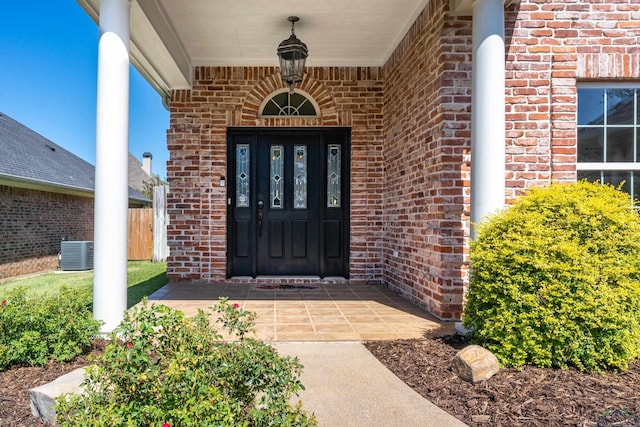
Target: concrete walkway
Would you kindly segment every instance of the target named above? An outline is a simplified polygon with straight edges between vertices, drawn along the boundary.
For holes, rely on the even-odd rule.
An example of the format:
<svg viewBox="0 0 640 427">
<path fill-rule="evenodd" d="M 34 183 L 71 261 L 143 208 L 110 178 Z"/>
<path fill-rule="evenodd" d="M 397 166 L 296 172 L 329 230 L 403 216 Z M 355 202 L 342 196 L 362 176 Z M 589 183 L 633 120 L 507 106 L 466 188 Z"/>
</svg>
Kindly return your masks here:
<svg viewBox="0 0 640 427">
<path fill-rule="evenodd" d="M 276 349 L 283 355 L 297 356 L 304 366 L 301 380 L 306 389 L 300 395 L 304 410 L 315 414 L 320 427 L 453 427 L 466 425 L 419 395 L 387 369 L 359 342 L 328 342 L 318 343 L 306 342 L 304 343 L 275 343 Z"/>
<path fill-rule="evenodd" d="M 321 427 L 432 427 L 466 426 L 466 425 L 422 397 L 382 365 L 363 345 L 361 341 L 429 337 L 454 333 L 454 324 L 440 322 L 424 311 L 409 303 L 394 292 L 381 285 L 310 285 L 278 290 L 249 284 L 224 284 L 220 285 L 167 285 L 150 297 L 151 302 L 165 304 L 193 316 L 197 309 L 211 307 L 221 295 L 247 309 L 257 313 L 257 338 L 271 342 L 282 355 L 297 356 L 304 366 L 301 380 L 306 389 L 300 396 L 304 409 L 315 414 Z"/>
</svg>

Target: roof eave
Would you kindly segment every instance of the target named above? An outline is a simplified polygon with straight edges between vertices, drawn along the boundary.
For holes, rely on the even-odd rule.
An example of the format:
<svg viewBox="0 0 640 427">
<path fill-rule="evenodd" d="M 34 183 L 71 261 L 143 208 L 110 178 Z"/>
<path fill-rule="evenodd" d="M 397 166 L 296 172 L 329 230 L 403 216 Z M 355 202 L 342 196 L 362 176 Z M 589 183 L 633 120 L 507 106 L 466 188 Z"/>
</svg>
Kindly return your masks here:
<svg viewBox="0 0 640 427">
<path fill-rule="evenodd" d="M 177 34 L 160 3 L 154 0 L 139 0 L 132 3 L 130 18 L 130 62 L 159 94 L 164 99 L 169 97 L 172 89 L 191 89 L 192 67 L 190 59 Z M 99 25 L 99 0 L 76 0 L 97 25 Z"/>
<path fill-rule="evenodd" d="M 0 174 L 0 185 L 19 188 L 64 194 L 72 195 L 76 196 L 94 198 L 94 190 L 90 188 L 79 187 L 50 182 L 48 181 L 32 179 L 23 177 L 5 174 Z"/>
<path fill-rule="evenodd" d="M 17 188 L 39 191 L 83 197 L 90 198 L 94 198 L 94 189 L 67 185 L 41 180 L 32 179 L 6 174 L 0 174 L 0 185 Z M 141 206 L 146 206 L 151 204 L 152 200 L 141 194 L 140 197 L 127 197 L 130 203 Z"/>
</svg>

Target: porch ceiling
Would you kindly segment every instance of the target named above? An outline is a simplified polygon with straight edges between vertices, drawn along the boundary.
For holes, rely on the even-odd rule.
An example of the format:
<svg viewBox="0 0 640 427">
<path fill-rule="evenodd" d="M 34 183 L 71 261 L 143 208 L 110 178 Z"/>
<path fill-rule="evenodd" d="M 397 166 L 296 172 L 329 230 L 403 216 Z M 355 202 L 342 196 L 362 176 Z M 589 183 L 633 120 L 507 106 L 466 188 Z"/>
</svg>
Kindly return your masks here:
<svg viewBox="0 0 640 427">
<path fill-rule="evenodd" d="M 389 57 L 429 0 L 253 0 L 131 0 L 131 62 L 161 95 L 167 95 L 171 89 L 190 88 L 192 66 L 207 65 L 241 66 L 246 65 L 277 65 L 276 49 L 278 44 L 290 34 L 290 24 L 286 18 L 291 15 L 299 16 L 300 20 L 296 25 L 296 34 L 309 48 L 308 66 L 381 66 Z M 469 14 L 472 0 L 450 0 L 452 15 Z M 76 0 L 97 23 L 100 0 Z"/>
</svg>

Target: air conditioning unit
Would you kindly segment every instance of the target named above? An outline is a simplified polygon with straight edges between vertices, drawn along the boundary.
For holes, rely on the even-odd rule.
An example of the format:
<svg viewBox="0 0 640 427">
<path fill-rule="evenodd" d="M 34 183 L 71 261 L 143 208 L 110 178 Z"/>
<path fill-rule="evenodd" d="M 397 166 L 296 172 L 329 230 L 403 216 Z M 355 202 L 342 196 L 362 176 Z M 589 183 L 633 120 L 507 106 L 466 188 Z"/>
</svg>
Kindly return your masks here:
<svg viewBox="0 0 640 427">
<path fill-rule="evenodd" d="M 89 270 L 93 269 L 93 256 L 94 248 L 93 241 L 62 241 L 61 246 L 60 268 L 64 271 L 76 271 Z"/>
</svg>

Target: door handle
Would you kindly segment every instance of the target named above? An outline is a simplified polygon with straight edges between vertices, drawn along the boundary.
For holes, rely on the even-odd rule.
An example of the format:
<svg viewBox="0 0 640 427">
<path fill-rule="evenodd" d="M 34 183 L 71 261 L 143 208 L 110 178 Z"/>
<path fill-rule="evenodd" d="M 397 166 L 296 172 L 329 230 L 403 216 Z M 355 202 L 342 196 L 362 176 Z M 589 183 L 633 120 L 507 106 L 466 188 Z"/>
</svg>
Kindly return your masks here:
<svg viewBox="0 0 640 427">
<path fill-rule="evenodd" d="M 262 235 L 263 212 L 264 203 L 261 199 L 257 204 L 258 208 L 257 217 L 258 232 L 258 236 L 261 237 Z"/>
</svg>

